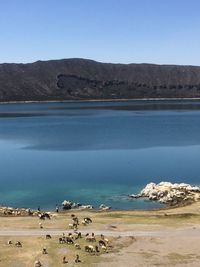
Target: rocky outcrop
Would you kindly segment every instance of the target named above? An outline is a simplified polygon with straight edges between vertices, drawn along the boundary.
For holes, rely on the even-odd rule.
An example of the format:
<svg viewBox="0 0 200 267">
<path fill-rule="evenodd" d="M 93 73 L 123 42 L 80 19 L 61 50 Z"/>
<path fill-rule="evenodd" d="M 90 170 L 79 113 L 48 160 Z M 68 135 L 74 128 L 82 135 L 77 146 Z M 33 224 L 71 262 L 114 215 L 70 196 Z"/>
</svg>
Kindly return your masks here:
<svg viewBox="0 0 200 267">
<path fill-rule="evenodd" d="M 43 61 L 39 61 L 27 64 L 0 64 L 0 102 L 7 101 L 32 101 L 55 100 L 61 100 L 120 99 L 124 98 L 128 99 L 141 98 L 189 98 L 200 97 L 200 67 L 196 66 L 161 65 L 149 64 L 118 64 L 102 63 L 91 60 L 74 58 L 76 59 L 70 59 Z"/>
<path fill-rule="evenodd" d="M 174 205 L 185 204 L 193 202 L 200 200 L 200 187 L 194 186 L 189 185 L 191 184 L 179 183 L 180 184 L 175 183 L 173 184 L 169 182 L 162 182 L 158 184 L 152 183 L 147 184 L 146 186 L 139 194 L 135 195 L 130 195 L 130 198 L 135 198 L 144 197 L 149 199 L 150 200 L 157 201 L 161 203 L 166 204 L 173 206 Z"/>
<path fill-rule="evenodd" d="M 91 205 L 85 205 L 78 203 L 72 202 L 68 200 L 64 200 L 62 203 L 62 206 L 64 210 L 77 209 L 92 209 L 95 208 Z M 102 204 L 97 208 L 102 211 L 110 210 L 112 208 L 109 206 L 104 205 L 106 204 Z"/>
<path fill-rule="evenodd" d="M 66 200 L 65 199 L 62 203 L 62 206 L 64 210 L 75 209 L 93 209 L 93 206 L 91 205 L 85 205 L 78 203 L 73 202 Z"/>
<path fill-rule="evenodd" d="M 6 207 L 0 207 L 0 216 L 38 216 L 39 211 L 32 210 L 28 208 L 22 208 Z"/>
</svg>

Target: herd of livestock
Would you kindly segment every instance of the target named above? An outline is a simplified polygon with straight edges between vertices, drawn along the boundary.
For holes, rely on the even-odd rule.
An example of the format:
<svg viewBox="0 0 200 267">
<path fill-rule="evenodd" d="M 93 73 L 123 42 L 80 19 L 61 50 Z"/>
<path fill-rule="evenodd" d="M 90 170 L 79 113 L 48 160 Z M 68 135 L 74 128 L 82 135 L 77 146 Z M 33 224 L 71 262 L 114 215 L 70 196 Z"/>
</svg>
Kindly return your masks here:
<svg viewBox="0 0 200 267">
<path fill-rule="evenodd" d="M 78 232 L 78 228 L 80 224 L 86 226 L 92 223 L 92 219 L 90 217 L 86 217 L 81 220 L 79 223 L 79 219 L 76 215 L 72 214 L 71 217 L 72 221 L 73 222 L 68 224 L 68 228 L 74 230 L 71 232 L 66 232 L 68 233 L 63 232 L 62 236 L 58 237 L 58 244 L 65 244 L 73 246 L 75 250 L 82 250 L 86 253 L 94 255 L 98 255 L 102 253 L 108 252 L 108 249 L 112 248 L 112 247 L 109 240 L 102 234 L 100 236 L 96 236 L 95 233 L 88 234 L 90 233 L 83 234 L 80 230 Z M 39 213 L 38 217 L 39 217 L 40 220 L 51 219 L 51 216 L 47 213 Z M 8 245 L 12 245 L 13 244 L 17 247 L 22 247 L 22 242 L 20 241 L 13 242 L 12 240 L 8 240 Z M 36 260 L 34 264 L 34 267 L 39 267 L 43 266 L 40 260 Z M 74 261 L 76 263 L 80 263 L 81 261 L 80 255 L 77 253 L 75 258 Z M 64 264 L 68 263 L 67 257 L 65 255 L 62 259 L 62 263 Z M 43 247 L 41 253 L 44 254 L 48 254 L 48 251 L 46 247 Z M 49 234 L 46 234 L 45 239 L 50 239 L 53 237 Z M 39 224 L 40 228 L 43 228 L 41 221 Z M 83 242 L 79 243 L 79 240 L 84 240 L 84 244 L 83 246 Z"/>
</svg>

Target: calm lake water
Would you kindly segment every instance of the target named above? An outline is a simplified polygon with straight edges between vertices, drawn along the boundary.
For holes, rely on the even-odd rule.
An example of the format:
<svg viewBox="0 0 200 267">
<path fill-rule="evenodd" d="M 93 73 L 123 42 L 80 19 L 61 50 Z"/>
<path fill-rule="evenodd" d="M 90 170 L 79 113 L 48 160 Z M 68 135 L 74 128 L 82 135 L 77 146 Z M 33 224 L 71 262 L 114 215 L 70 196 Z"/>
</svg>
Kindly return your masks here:
<svg viewBox="0 0 200 267">
<path fill-rule="evenodd" d="M 36 208 L 39 204 L 41 208 L 54 209 L 56 204 L 61 202 L 65 199 L 96 206 L 103 203 L 119 209 L 135 209 L 156 207 L 157 203 L 141 200 L 129 200 L 126 195 L 139 192 L 146 183 L 164 181 L 183 182 L 200 185 L 200 101 L 130 101 L 128 102 L 78 103 L 8 104 L 0 105 L 0 204 L 5 205 Z"/>
</svg>

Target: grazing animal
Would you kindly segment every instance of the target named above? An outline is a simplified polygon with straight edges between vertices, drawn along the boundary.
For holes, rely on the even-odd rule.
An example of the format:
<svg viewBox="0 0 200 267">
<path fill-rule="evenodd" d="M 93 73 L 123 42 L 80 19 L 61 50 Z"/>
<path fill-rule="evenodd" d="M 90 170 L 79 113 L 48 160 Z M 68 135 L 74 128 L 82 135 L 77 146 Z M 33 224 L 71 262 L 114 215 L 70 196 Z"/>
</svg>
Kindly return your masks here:
<svg viewBox="0 0 200 267">
<path fill-rule="evenodd" d="M 91 253 L 95 252 L 96 250 L 96 248 L 94 246 L 90 245 L 86 245 L 85 247 L 85 251 Z"/>
<path fill-rule="evenodd" d="M 46 237 L 46 239 L 51 239 L 52 238 L 50 234 L 47 234 Z"/>
<path fill-rule="evenodd" d="M 18 240 L 15 244 L 16 247 L 22 247 L 22 243 L 19 241 Z"/>
<path fill-rule="evenodd" d="M 103 245 L 102 247 L 101 245 L 101 249 L 105 251 L 107 250 L 107 247 Z"/>
<path fill-rule="evenodd" d="M 74 227 L 72 223 L 69 223 L 68 225 L 69 229 L 73 229 Z"/>
<path fill-rule="evenodd" d="M 77 231 L 78 227 L 78 224 L 77 223 L 73 223 L 73 227 L 74 231 Z"/>
<path fill-rule="evenodd" d="M 78 225 L 79 225 L 79 221 L 78 217 L 75 216 L 72 218 L 74 222 L 75 223 Z"/>
<path fill-rule="evenodd" d="M 74 244 L 74 241 L 73 241 L 72 237 L 66 237 L 65 239 L 67 244 Z"/>
<path fill-rule="evenodd" d="M 45 215 L 43 213 L 39 213 L 38 216 L 40 220 L 45 220 Z"/>
<path fill-rule="evenodd" d="M 65 238 L 66 237 L 59 237 L 59 244 L 61 244 L 66 243 Z"/>
<path fill-rule="evenodd" d="M 44 248 L 43 247 L 42 254 L 48 254 L 47 250 L 48 249 Z"/>
<path fill-rule="evenodd" d="M 78 232 L 76 237 L 74 238 L 77 239 L 82 238 L 81 232 Z"/>
<path fill-rule="evenodd" d="M 90 217 L 86 217 L 85 216 L 84 221 L 89 224 L 90 223 L 92 223 L 92 219 Z"/>
<path fill-rule="evenodd" d="M 51 218 L 49 214 L 48 213 L 44 213 L 45 218 L 49 219 L 50 221 Z"/>
<path fill-rule="evenodd" d="M 81 262 L 79 255 L 76 255 L 75 263 L 77 263 Z"/>
<path fill-rule="evenodd" d="M 10 240 L 8 240 L 7 244 L 10 245 L 12 244 L 12 241 Z"/>
<path fill-rule="evenodd" d="M 75 242 L 74 247 L 77 249 L 81 249 L 80 244 L 76 243 Z"/>
<path fill-rule="evenodd" d="M 104 240 L 108 245 L 109 240 L 107 238 L 106 239 L 102 233 L 101 236 L 102 240 Z"/>
<path fill-rule="evenodd" d="M 65 256 L 64 255 L 62 262 L 64 264 L 69 262 L 67 261 Z"/>
<path fill-rule="evenodd" d="M 92 237 L 88 236 L 86 237 L 86 241 L 91 242 L 96 242 L 96 239 L 93 235 Z"/>
<path fill-rule="evenodd" d="M 98 246 L 96 244 L 95 249 L 97 253 L 100 252 Z"/>
<path fill-rule="evenodd" d="M 106 246 L 106 242 L 103 240 L 99 240 L 98 244 L 99 242 L 99 246 Z"/>
<path fill-rule="evenodd" d="M 47 217 L 47 219 L 51 219 L 50 215 L 47 213 L 38 213 L 38 216 L 40 220 L 45 220 Z"/>
<path fill-rule="evenodd" d="M 37 260 L 36 262 L 35 260 L 34 267 L 41 267 L 42 266 L 41 262 Z"/>
<path fill-rule="evenodd" d="M 85 251 L 88 252 L 90 251 L 88 250 L 90 250 L 88 245 L 85 246 Z"/>
<path fill-rule="evenodd" d="M 12 211 L 6 211 L 8 212 L 4 214 L 11 215 L 12 215 Z"/>
</svg>

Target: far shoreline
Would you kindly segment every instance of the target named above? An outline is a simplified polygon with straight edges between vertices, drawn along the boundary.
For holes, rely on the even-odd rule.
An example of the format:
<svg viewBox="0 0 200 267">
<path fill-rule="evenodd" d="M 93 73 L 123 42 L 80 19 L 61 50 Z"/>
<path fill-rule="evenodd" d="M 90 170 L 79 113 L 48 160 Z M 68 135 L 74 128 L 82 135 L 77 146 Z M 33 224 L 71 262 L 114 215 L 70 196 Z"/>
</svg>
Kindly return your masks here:
<svg viewBox="0 0 200 267">
<path fill-rule="evenodd" d="M 43 104 L 44 103 L 93 103 L 98 102 L 96 103 L 107 102 L 123 102 L 142 101 L 182 101 L 187 100 L 185 101 L 192 100 L 190 101 L 200 100 L 200 98 L 195 98 L 196 97 L 192 98 L 131 98 L 125 99 L 127 98 L 117 99 L 84 99 L 86 100 L 81 99 L 57 100 L 36 100 L 18 101 L 0 101 L 0 105 L 11 104 L 24 104 L 39 103 Z"/>
<path fill-rule="evenodd" d="M 79 213 L 100 214 L 123 214 L 123 215 L 130 214 L 141 214 L 141 215 L 145 213 L 151 214 L 152 213 L 161 213 L 165 215 L 163 216 L 167 216 L 167 213 L 173 213 L 177 211 L 178 210 L 187 209 L 191 209 L 197 205 L 199 205 L 200 201 L 194 201 L 196 202 L 184 203 L 180 203 L 176 205 L 170 206 L 172 205 L 164 205 L 161 207 L 146 209 L 145 208 L 139 209 L 116 209 L 102 210 L 97 208 L 89 209 L 85 208 L 81 209 L 81 208 L 64 209 L 60 208 L 58 213 L 55 209 L 41 208 L 40 212 L 38 209 L 24 207 L 2 206 L 0 206 L 0 218 L 3 217 L 26 217 L 31 215 L 25 214 L 21 214 L 28 211 L 29 210 L 37 215 L 39 211 L 39 213 L 58 214 Z M 3 214 L 1 213 L 5 210 L 11 210 L 16 212 L 23 212 L 19 215 L 13 214 Z M 30 216 L 34 216 L 36 215 L 32 215 Z"/>
<path fill-rule="evenodd" d="M 59 213 L 80 212 L 102 213 L 112 213 L 119 212 L 123 213 L 132 212 L 137 212 L 141 213 L 146 212 L 151 212 L 168 211 L 178 209 L 195 205 L 195 203 L 199 203 L 200 201 L 196 201 L 192 202 L 182 202 L 176 205 L 174 205 L 164 204 L 159 207 L 143 208 L 139 209 L 135 208 L 130 209 L 124 208 L 126 209 L 118 208 L 114 208 L 106 209 L 104 210 L 97 207 L 89 208 L 79 208 L 63 209 L 60 205 L 58 214 Z M 16 207 L 11 205 L 5 206 L 7 205 L 0 205 L 0 210 L 3 209 L 23 210 L 27 210 L 29 209 L 35 212 L 39 211 L 38 210 L 37 208 L 32 208 L 23 206 L 19 207 Z M 46 207 L 42 208 L 41 206 L 41 212 L 44 212 L 57 213 L 55 208 L 50 208 Z M 0 216 L 1 218 L 1 214 Z"/>
</svg>

